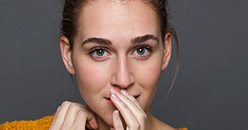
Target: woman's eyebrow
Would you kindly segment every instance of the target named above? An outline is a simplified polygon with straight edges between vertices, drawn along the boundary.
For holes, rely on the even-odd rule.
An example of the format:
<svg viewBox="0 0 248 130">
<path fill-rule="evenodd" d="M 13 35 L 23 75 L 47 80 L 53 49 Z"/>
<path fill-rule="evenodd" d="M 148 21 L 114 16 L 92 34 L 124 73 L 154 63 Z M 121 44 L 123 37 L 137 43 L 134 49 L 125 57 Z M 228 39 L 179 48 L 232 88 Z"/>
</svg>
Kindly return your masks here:
<svg viewBox="0 0 248 130">
<path fill-rule="evenodd" d="M 148 40 L 155 40 L 158 45 L 159 43 L 159 38 L 157 36 L 150 34 L 146 34 L 148 35 L 140 36 L 136 37 L 131 40 L 131 43 L 134 44 L 138 44 L 144 42 Z"/>
<path fill-rule="evenodd" d="M 154 35 L 150 34 L 146 34 L 148 35 L 140 36 L 136 37 L 131 40 L 131 43 L 134 44 L 139 44 L 148 40 L 155 40 L 158 45 L 159 41 L 159 38 Z M 89 38 L 83 41 L 81 45 L 82 46 L 88 43 L 94 43 L 104 45 L 111 45 L 112 43 L 110 40 L 103 38 L 91 37 L 93 38 Z"/>
<path fill-rule="evenodd" d="M 81 45 L 82 46 L 86 44 L 87 43 L 92 43 L 90 42 L 94 43 L 106 45 L 111 45 L 111 41 L 107 39 L 101 38 L 91 37 L 93 38 L 89 38 L 83 41 Z"/>
</svg>

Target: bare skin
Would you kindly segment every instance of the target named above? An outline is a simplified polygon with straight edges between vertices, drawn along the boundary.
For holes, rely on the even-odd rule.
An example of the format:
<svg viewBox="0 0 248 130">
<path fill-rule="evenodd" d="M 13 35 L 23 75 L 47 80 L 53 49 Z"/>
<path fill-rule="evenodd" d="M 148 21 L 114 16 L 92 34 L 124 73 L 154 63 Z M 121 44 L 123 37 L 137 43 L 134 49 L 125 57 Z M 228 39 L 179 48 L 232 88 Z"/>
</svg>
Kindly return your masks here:
<svg viewBox="0 0 248 130">
<path fill-rule="evenodd" d="M 122 2 L 105 0 L 98 0 L 96 1 L 91 1 L 83 6 L 80 12 L 78 32 L 74 40 L 73 49 L 70 49 L 68 37 L 62 36 L 60 40 L 60 46 L 62 58 L 66 68 L 69 73 L 76 75 L 80 93 L 87 104 L 86 107 L 76 103 L 65 101 L 58 109 L 52 124 L 50 130 L 79 130 L 87 129 L 110 130 L 176 130 L 157 119 L 150 113 L 150 107 L 153 97 L 156 92 L 156 87 L 161 71 L 167 68 L 171 54 L 171 33 L 164 34 L 166 39 L 161 39 L 161 33 L 157 15 L 151 7 L 139 0 Z"/>
</svg>

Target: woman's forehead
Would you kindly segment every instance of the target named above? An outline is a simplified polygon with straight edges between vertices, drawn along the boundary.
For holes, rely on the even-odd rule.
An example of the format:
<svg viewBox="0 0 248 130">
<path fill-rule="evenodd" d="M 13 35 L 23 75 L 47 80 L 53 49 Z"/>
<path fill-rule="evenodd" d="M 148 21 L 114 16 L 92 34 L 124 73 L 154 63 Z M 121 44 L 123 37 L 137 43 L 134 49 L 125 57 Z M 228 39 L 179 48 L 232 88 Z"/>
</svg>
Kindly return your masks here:
<svg viewBox="0 0 248 130">
<path fill-rule="evenodd" d="M 124 4 L 130 2 L 136 1 L 140 1 L 146 3 L 150 3 L 155 0 L 85 0 L 82 2 L 87 3 L 89 3 L 99 1 L 110 2 L 114 2 Z"/>
<path fill-rule="evenodd" d="M 155 11 L 141 1 L 139 0 L 130 1 L 124 4 L 115 2 L 115 0 L 102 0 L 96 1 L 90 3 L 89 5 L 85 5 L 81 10 L 79 20 L 79 30 L 80 34 L 86 37 L 89 36 L 98 35 L 103 37 L 116 36 L 116 37 L 121 36 L 139 35 L 150 34 L 158 35 L 160 31 L 159 23 L 158 18 Z"/>
</svg>

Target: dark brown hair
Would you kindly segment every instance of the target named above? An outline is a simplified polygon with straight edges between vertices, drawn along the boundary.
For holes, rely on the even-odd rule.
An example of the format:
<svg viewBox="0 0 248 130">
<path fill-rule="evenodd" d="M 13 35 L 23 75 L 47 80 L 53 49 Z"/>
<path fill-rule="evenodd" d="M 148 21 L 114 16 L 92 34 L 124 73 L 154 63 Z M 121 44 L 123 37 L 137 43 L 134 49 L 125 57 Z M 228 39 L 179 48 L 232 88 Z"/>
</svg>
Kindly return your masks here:
<svg viewBox="0 0 248 130">
<path fill-rule="evenodd" d="M 69 41 L 70 46 L 71 50 L 73 47 L 73 43 L 75 35 L 78 33 L 78 29 L 77 31 L 79 18 L 81 8 L 82 8 L 84 3 L 91 0 L 65 0 L 64 3 L 62 16 L 61 27 L 61 35 L 67 37 Z M 176 68 L 168 93 L 165 98 L 166 100 L 168 96 L 174 85 L 180 66 L 180 51 L 177 35 L 173 28 L 170 27 L 168 20 L 168 16 L 167 5 L 168 5 L 167 0 L 141 0 L 148 4 L 152 5 L 151 7 L 155 10 L 159 18 L 161 29 L 162 40 L 163 42 L 165 37 L 164 37 L 167 32 L 170 32 L 172 35 L 175 41 L 176 45 L 176 52 L 177 50 L 176 57 Z"/>
</svg>

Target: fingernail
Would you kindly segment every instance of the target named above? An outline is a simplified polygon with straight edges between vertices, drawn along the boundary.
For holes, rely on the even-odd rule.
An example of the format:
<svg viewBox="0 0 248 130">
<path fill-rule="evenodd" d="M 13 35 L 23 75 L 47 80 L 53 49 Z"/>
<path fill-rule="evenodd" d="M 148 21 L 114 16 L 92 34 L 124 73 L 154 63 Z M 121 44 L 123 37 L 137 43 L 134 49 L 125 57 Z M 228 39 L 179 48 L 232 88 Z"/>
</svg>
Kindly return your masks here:
<svg viewBox="0 0 248 130">
<path fill-rule="evenodd" d="M 115 110 L 114 113 L 117 114 L 120 112 L 117 110 Z"/>
<path fill-rule="evenodd" d="M 113 113 L 116 118 L 119 114 L 119 111 L 117 110 L 116 109 Z"/>
<path fill-rule="evenodd" d="M 122 89 L 121 92 L 122 94 L 127 95 L 128 95 L 127 91 L 124 89 Z"/>
</svg>

